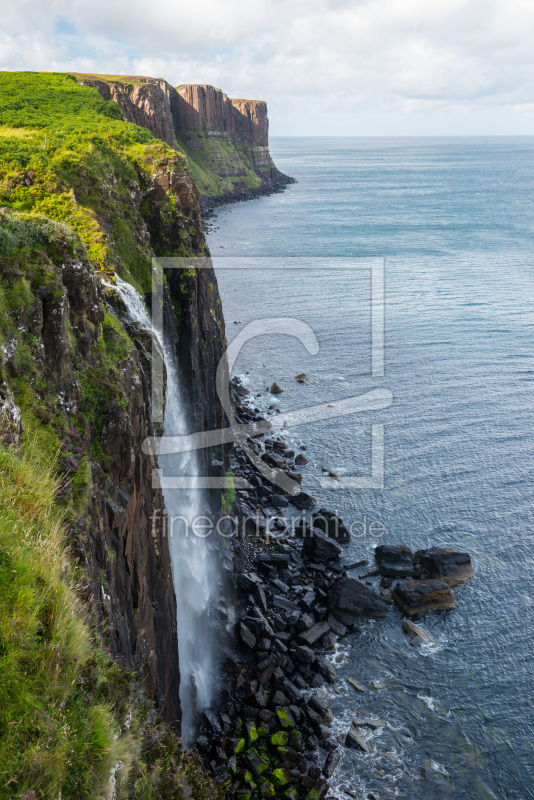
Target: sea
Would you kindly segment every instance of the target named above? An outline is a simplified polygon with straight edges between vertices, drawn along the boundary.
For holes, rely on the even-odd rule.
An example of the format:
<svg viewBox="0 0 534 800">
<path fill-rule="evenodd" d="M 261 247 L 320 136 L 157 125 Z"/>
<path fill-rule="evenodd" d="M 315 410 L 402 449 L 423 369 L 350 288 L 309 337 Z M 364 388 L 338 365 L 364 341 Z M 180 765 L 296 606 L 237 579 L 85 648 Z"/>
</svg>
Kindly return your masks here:
<svg viewBox="0 0 534 800">
<path fill-rule="evenodd" d="M 241 377 L 261 411 L 271 415 L 320 408 L 324 410 L 287 427 L 283 435 L 295 449 L 304 445 L 309 464 L 302 468 L 303 488 L 353 526 L 352 542 L 344 547 L 345 564 L 372 558 L 377 544 L 405 544 L 414 550 L 446 544 L 471 553 L 476 577 L 455 589 L 458 607 L 446 612 L 432 612 L 419 619 L 434 643 L 415 649 L 402 628 L 403 615 L 393 606 L 385 619 L 364 621 L 360 631 L 342 639 L 330 655 L 341 679 L 327 696 L 335 717 L 332 730 L 344 754 L 332 782 L 331 798 L 399 797 L 408 800 L 528 800 L 534 797 L 534 278 L 534 137 L 486 137 L 474 138 L 273 138 L 270 150 L 279 169 L 297 180 L 282 193 L 222 207 L 211 221 L 208 238 L 217 273 L 229 343 L 235 340 L 233 373 Z M 369 755 L 342 747 L 353 716 L 378 718 L 384 722 L 376 732 L 363 730 L 371 751 Z M 390 403 L 370 411 L 351 400 L 379 388 Z M 366 693 L 355 693 L 343 678 L 351 675 L 366 686 Z M 266 391 L 275 380 L 285 391 L 275 396 Z M 342 400 L 345 414 L 331 413 Z M 306 383 L 294 381 L 299 373 L 306 373 Z"/>
</svg>

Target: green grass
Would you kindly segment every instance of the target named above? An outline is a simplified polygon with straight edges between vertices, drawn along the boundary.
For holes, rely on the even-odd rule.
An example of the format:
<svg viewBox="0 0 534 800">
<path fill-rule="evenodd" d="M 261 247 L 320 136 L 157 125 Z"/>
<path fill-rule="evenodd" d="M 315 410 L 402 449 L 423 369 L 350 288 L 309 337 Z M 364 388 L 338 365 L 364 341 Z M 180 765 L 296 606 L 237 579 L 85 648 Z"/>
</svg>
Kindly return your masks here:
<svg viewBox="0 0 534 800">
<path fill-rule="evenodd" d="M 155 138 L 150 131 L 123 121 L 119 107 L 114 101 L 104 101 L 96 89 L 80 85 L 72 75 L 49 73 L 16 73 L 0 72 L 0 205 L 21 212 L 41 215 L 66 224 L 79 237 L 96 269 L 116 270 L 143 291 L 150 290 L 150 274 L 151 244 L 157 255 L 187 255 L 194 252 L 187 226 L 181 224 L 179 206 L 170 190 L 164 198 L 151 197 L 150 204 L 150 219 L 143 219 L 143 209 L 133 197 L 151 188 L 156 172 L 187 177 L 189 173 L 185 156 Z M 158 209 L 175 232 L 173 240 L 159 243 L 156 236 L 149 243 L 143 233 L 146 224 L 155 229 L 154 216 Z"/>
<path fill-rule="evenodd" d="M 104 797 L 111 769 L 120 761 L 124 763 L 117 776 L 119 797 L 140 800 L 217 800 L 222 796 L 195 754 L 184 751 L 176 734 L 157 718 L 136 677 L 125 670 L 119 660 L 113 658 L 103 640 L 94 636 L 84 620 L 86 614 L 79 600 L 66 548 L 66 537 L 63 518 L 54 501 L 59 483 L 50 470 L 42 467 L 41 448 L 29 437 L 20 457 L 0 443 L 0 734 L 0 798 L 20 798 L 25 791 L 34 791 L 36 800 L 55 800 L 61 791 L 62 800 L 98 800 Z"/>
<path fill-rule="evenodd" d="M 24 790 L 33 789 L 39 797 L 56 797 L 63 786 L 70 798 L 97 796 L 113 764 L 125 755 L 126 740 L 114 741 L 119 725 L 110 707 L 100 700 L 98 683 L 109 659 L 98 651 L 85 624 L 73 586 L 64 578 L 71 571 L 65 554 L 64 532 L 60 513 L 53 508 L 58 483 L 49 470 L 44 470 L 31 442 L 20 458 L 4 447 L 0 448 L 0 579 L 0 631 L 2 644 L 0 662 L 0 788 L 3 797 L 17 797 Z"/>
<path fill-rule="evenodd" d="M 261 184 L 261 178 L 257 175 L 250 148 L 246 143 L 227 138 L 211 137 L 204 133 L 199 131 L 185 138 L 178 139 L 179 146 L 186 154 L 195 182 L 201 193 L 207 196 L 219 196 L 232 191 L 237 188 L 246 188 L 251 189 L 258 188 Z M 228 174 L 222 178 L 218 173 L 223 171 Z"/>
</svg>

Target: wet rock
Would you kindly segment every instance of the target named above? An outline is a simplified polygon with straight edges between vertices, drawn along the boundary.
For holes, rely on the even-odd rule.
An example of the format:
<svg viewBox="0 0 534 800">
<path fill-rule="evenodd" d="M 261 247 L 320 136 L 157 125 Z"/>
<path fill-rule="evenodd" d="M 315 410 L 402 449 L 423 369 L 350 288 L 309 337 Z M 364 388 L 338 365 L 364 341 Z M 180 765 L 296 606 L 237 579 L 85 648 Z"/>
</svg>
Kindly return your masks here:
<svg viewBox="0 0 534 800">
<path fill-rule="evenodd" d="M 267 709 L 262 709 L 259 713 L 258 717 L 261 721 L 261 722 L 267 724 L 268 726 L 275 716 L 273 712 Z"/>
<path fill-rule="evenodd" d="M 315 664 L 315 668 L 329 683 L 334 684 L 337 680 L 337 673 L 335 669 L 331 663 L 322 655 L 318 655 Z"/>
<path fill-rule="evenodd" d="M 308 646 L 302 645 L 298 645 L 295 649 L 293 653 L 295 660 L 302 664 L 309 664 L 313 663 L 316 659 L 316 655 L 312 649 Z"/>
<path fill-rule="evenodd" d="M 382 545 L 375 548 L 375 556 L 381 575 L 393 578 L 408 578 L 412 577 L 414 566 L 412 553 L 410 549 L 404 546 Z"/>
<path fill-rule="evenodd" d="M 308 699 L 307 704 L 310 709 L 311 709 L 321 717 L 322 721 L 328 724 L 333 720 L 333 714 L 328 707 L 325 699 L 320 694 L 314 694 Z"/>
<path fill-rule="evenodd" d="M 341 756 L 340 750 L 335 749 L 331 750 L 327 757 L 322 771 L 325 778 L 330 779 L 333 775 L 339 763 Z"/>
<path fill-rule="evenodd" d="M 350 541 L 350 533 L 339 516 L 323 508 L 317 511 L 311 518 L 310 523 L 313 527 L 325 533 L 328 537 L 332 538 L 341 543 L 346 543 Z"/>
<path fill-rule="evenodd" d="M 237 581 L 238 587 L 246 594 L 250 594 L 263 612 L 267 612 L 268 608 L 264 589 L 260 577 L 254 573 L 242 573 L 238 576 Z"/>
<path fill-rule="evenodd" d="M 288 699 L 283 692 L 278 688 L 273 694 L 270 701 L 273 705 L 278 706 L 284 706 L 288 705 Z"/>
<path fill-rule="evenodd" d="M 280 469 L 284 470 L 288 469 L 288 466 L 284 459 L 280 456 L 269 452 L 266 452 L 261 455 L 261 460 L 265 462 L 269 466 Z"/>
<path fill-rule="evenodd" d="M 272 785 L 277 789 L 281 789 L 289 783 L 289 774 L 284 768 L 278 767 L 271 773 L 270 778 Z"/>
<path fill-rule="evenodd" d="M 322 637 L 330 631 L 330 625 L 325 621 L 314 624 L 313 627 L 299 634 L 298 639 L 299 643 L 310 647 L 317 643 Z"/>
<path fill-rule="evenodd" d="M 301 373 L 295 376 L 295 380 L 299 383 L 304 383 L 308 381 L 308 378 L 306 374 L 305 373 Z"/>
<path fill-rule="evenodd" d="M 347 632 L 347 628 L 338 620 L 332 615 L 334 614 L 329 614 L 327 620 L 328 623 L 333 632 L 339 637 L 343 637 Z"/>
<path fill-rule="evenodd" d="M 331 612 L 345 624 L 344 620 L 338 612 L 344 612 L 356 616 L 362 616 L 385 617 L 388 609 L 388 601 L 356 579 L 348 577 L 339 579 L 333 583 L 328 600 Z"/>
<path fill-rule="evenodd" d="M 256 559 L 257 563 L 262 564 L 271 565 L 277 567 L 285 568 L 289 567 L 290 559 L 289 554 L 283 553 L 260 553 Z"/>
<path fill-rule="evenodd" d="M 352 677 L 347 677 L 347 683 L 356 691 L 360 693 L 365 693 L 367 690 L 365 686 L 354 678 Z"/>
<path fill-rule="evenodd" d="M 293 601 L 279 595 L 273 595 L 272 602 L 272 607 L 288 612 L 299 611 L 299 607 L 297 603 Z"/>
<path fill-rule="evenodd" d="M 403 630 L 410 635 L 411 639 L 410 643 L 415 646 L 423 644 L 429 644 L 433 643 L 433 640 L 429 633 L 422 627 L 409 620 L 404 619 L 402 623 Z"/>
<path fill-rule="evenodd" d="M 240 638 L 245 645 L 252 650 L 256 648 L 256 641 L 257 641 L 255 636 L 246 625 L 242 622 L 239 627 Z"/>
<path fill-rule="evenodd" d="M 276 395 L 281 393 L 284 391 L 280 384 L 274 381 L 270 388 L 271 393 Z"/>
<path fill-rule="evenodd" d="M 289 502 L 287 498 L 282 495 L 276 493 L 270 496 L 269 502 L 273 507 L 278 508 L 284 508 L 288 506 Z"/>
<path fill-rule="evenodd" d="M 446 584 L 438 580 L 404 580 L 396 582 L 392 589 L 392 596 L 395 603 L 403 612 L 409 616 L 431 610 L 446 610 L 455 607 L 457 603 L 453 590 Z"/>
<path fill-rule="evenodd" d="M 326 649 L 330 650 L 334 650 L 337 643 L 337 637 L 331 632 L 323 637 L 322 642 L 322 646 Z"/>
<path fill-rule="evenodd" d="M 303 466 L 307 464 L 308 464 L 308 459 L 302 454 L 298 454 L 295 458 L 295 464 L 298 466 Z"/>
<path fill-rule="evenodd" d="M 357 733 L 357 731 L 353 728 L 351 728 L 348 733 L 345 742 L 345 746 L 355 749 L 360 750 L 366 753 L 370 753 L 371 750 L 365 739 Z"/>
<path fill-rule="evenodd" d="M 274 586 L 280 591 L 284 594 L 287 594 L 289 591 L 289 586 L 278 578 L 274 578 L 272 581 L 272 585 Z"/>
<path fill-rule="evenodd" d="M 248 768 L 255 776 L 259 777 L 269 769 L 269 761 L 266 756 L 261 756 L 255 748 L 251 748 L 244 753 L 243 760 Z"/>
<path fill-rule="evenodd" d="M 268 682 L 274 673 L 276 669 L 276 661 L 272 658 L 268 658 L 260 663 L 258 666 L 258 672 L 257 674 L 259 683 L 264 684 Z"/>
<path fill-rule="evenodd" d="M 283 688 L 285 693 L 293 704 L 301 702 L 302 697 L 300 689 L 288 678 L 286 678 L 283 683 Z"/>
<path fill-rule="evenodd" d="M 351 725 L 355 728 L 361 727 L 365 727 L 369 728 L 373 730 L 377 730 L 384 725 L 384 721 L 380 719 L 360 718 L 354 718 Z"/>
<path fill-rule="evenodd" d="M 295 495 L 290 498 L 292 504 L 298 508 L 303 510 L 306 509 L 310 509 L 314 508 L 317 502 L 314 497 L 305 492 L 300 492 L 299 494 Z"/>
<path fill-rule="evenodd" d="M 325 535 L 314 531 L 312 536 L 305 538 L 301 554 L 304 559 L 317 563 L 323 563 L 339 559 L 343 552 L 341 546 Z"/>
<path fill-rule="evenodd" d="M 202 714 L 202 719 L 207 723 L 209 727 L 218 737 L 222 736 L 222 730 L 218 719 L 215 713 L 210 710 L 205 710 Z"/>
<path fill-rule="evenodd" d="M 448 547 L 435 547 L 424 550 L 415 551 L 414 562 L 417 576 L 423 579 L 438 579 L 452 587 L 459 584 L 472 577 L 474 573 L 470 555 L 465 552 L 460 552 Z"/>
</svg>

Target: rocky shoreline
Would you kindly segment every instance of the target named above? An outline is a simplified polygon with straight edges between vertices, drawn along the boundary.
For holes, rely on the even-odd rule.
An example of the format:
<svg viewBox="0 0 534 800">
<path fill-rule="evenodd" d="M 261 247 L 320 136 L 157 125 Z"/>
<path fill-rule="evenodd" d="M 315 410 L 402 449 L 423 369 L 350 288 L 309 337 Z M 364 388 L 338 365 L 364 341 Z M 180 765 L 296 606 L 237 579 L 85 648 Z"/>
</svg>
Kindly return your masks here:
<svg viewBox="0 0 534 800">
<path fill-rule="evenodd" d="M 447 548 L 433 548 L 415 553 L 402 546 L 384 545 L 376 549 L 374 566 L 363 560 L 348 566 L 338 564 L 351 533 L 340 518 L 326 509 L 316 510 L 317 500 L 304 492 L 291 495 L 274 485 L 235 447 L 229 456 L 234 479 L 244 479 L 252 488 L 237 490 L 232 512 L 240 524 L 235 547 L 236 640 L 234 653 L 223 667 L 227 680 L 218 708 L 204 712 L 195 745 L 228 797 L 250 800 L 268 798 L 320 800 L 329 792 L 329 782 L 341 758 L 343 745 L 370 753 L 363 731 L 381 721 L 355 718 L 342 742 L 331 734 L 332 712 L 328 707 L 322 687 L 335 684 L 340 680 L 328 655 L 348 631 L 357 632 L 362 618 L 386 616 L 392 601 L 408 615 L 432 609 L 452 608 L 457 602 L 451 587 L 473 575 L 470 556 Z M 273 439 L 267 431 L 248 443 L 267 466 L 282 470 L 299 485 L 302 479 L 296 469 L 307 464 L 304 452 L 294 453 L 282 436 Z M 235 419 L 241 423 L 265 423 L 259 412 L 248 404 L 248 392 L 235 377 L 231 383 Z M 431 642 L 424 629 L 407 619 L 402 626 L 415 646 Z M 365 691 L 355 676 L 346 679 L 355 692 Z M 348 574 L 358 570 L 358 580 Z"/>
<path fill-rule="evenodd" d="M 221 207 L 234 203 L 243 202 L 283 192 L 288 186 L 297 182 L 295 178 L 279 173 L 275 179 L 266 179 L 259 188 L 249 188 L 235 189 L 234 191 L 220 195 L 206 196 L 208 195 L 200 195 L 199 202 L 203 223 L 208 222 L 216 213 Z"/>
</svg>

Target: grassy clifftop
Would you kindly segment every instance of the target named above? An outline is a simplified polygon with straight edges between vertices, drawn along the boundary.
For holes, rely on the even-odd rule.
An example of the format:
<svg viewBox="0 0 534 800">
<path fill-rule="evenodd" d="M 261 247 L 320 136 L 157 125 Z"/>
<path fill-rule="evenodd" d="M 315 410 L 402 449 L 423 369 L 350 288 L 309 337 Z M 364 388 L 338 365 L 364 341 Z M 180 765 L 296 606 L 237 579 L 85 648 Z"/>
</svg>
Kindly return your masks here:
<svg viewBox="0 0 534 800">
<path fill-rule="evenodd" d="M 146 129 L 124 122 L 117 102 L 103 100 L 96 89 L 79 85 L 73 76 L 58 74 L 0 72 L 0 205 L 14 210 L 41 214 L 54 220 L 64 222 L 79 236 L 94 266 L 103 269 L 116 269 L 146 291 L 149 287 L 151 247 L 147 234 L 153 222 L 154 203 L 160 201 L 160 213 L 163 221 L 160 236 L 153 240 L 159 255 L 187 255 L 202 248 L 203 239 L 199 224 L 196 228 L 183 212 L 196 205 L 197 192 L 184 155 L 157 139 Z"/>
</svg>

